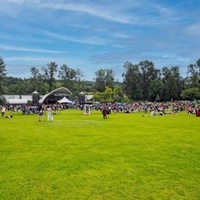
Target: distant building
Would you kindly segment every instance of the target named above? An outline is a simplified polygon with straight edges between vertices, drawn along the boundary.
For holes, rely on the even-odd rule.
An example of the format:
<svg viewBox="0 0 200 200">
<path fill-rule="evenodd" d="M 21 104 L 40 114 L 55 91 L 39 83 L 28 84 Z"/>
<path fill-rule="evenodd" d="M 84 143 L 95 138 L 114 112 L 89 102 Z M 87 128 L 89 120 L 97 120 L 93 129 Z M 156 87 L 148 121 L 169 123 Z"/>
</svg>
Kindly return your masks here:
<svg viewBox="0 0 200 200">
<path fill-rule="evenodd" d="M 24 105 L 31 104 L 31 106 L 33 102 L 35 105 L 37 101 L 38 102 L 41 104 L 52 104 L 57 103 L 57 101 L 62 99 L 64 97 L 70 98 L 72 96 L 72 92 L 66 88 L 65 87 L 61 87 L 57 89 L 56 89 L 45 95 L 38 98 L 42 98 L 39 100 L 40 99 L 35 99 L 33 98 L 38 96 L 36 96 L 36 92 L 38 94 L 36 91 L 31 94 L 33 95 L 3 95 L 3 96 L 6 100 L 8 104 L 13 105 L 21 105 L 26 104 Z"/>
<path fill-rule="evenodd" d="M 85 95 L 85 101 L 88 102 L 86 101 L 91 101 L 91 99 L 92 99 L 94 95 Z"/>
<path fill-rule="evenodd" d="M 94 95 L 89 95 L 91 94 L 88 95 L 83 92 L 81 92 L 80 94 L 79 92 L 78 101 L 80 104 L 84 104 L 89 102 L 93 102 L 90 100 L 92 99 Z"/>
<path fill-rule="evenodd" d="M 8 104 L 12 105 L 16 105 L 29 104 L 27 103 L 32 102 L 32 95 L 3 95 L 3 96 L 6 100 Z"/>
</svg>

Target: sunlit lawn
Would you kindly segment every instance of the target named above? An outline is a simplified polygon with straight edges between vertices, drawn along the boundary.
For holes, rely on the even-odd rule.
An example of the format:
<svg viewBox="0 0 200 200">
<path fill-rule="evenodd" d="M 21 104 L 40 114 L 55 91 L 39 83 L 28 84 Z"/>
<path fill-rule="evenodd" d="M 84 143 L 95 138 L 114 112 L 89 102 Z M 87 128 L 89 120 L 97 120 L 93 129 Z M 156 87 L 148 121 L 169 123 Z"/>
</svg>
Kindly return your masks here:
<svg viewBox="0 0 200 200">
<path fill-rule="evenodd" d="M 12 119 L 0 118 L 0 154 L 1 158 L 0 169 L 0 199 L 16 200 L 20 199 L 51 200 L 55 199 L 68 200 L 80 199 L 91 200 L 110 200 L 117 199 L 121 200 L 138 199 L 162 199 L 167 200 L 171 199 L 200 200 L 200 118 L 193 115 L 189 115 L 184 112 L 174 115 L 156 116 L 152 117 L 148 116 L 142 117 L 142 113 L 133 113 L 129 114 L 121 113 L 112 113 L 109 119 L 104 120 L 99 111 L 92 111 L 90 116 L 85 116 L 82 111 L 74 110 L 66 110 L 54 115 L 54 122 L 48 122 L 46 116 L 43 116 L 42 122 L 38 122 L 38 115 L 23 115 L 20 113 L 15 113 Z"/>
</svg>

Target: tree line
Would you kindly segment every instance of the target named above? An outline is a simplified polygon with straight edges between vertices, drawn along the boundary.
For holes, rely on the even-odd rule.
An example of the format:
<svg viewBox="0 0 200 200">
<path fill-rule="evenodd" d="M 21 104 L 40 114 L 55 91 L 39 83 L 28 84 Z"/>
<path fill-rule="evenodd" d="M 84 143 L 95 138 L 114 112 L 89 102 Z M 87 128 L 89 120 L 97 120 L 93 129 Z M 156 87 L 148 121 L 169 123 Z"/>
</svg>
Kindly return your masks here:
<svg viewBox="0 0 200 200">
<path fill-rule="evenodd" d="M 116 102 L 139 101 L 172 101 L 185 99 L 189 100 L 196 99 L 200 99 L 200 59 L 197 60 L 195 64 L 189 64 L 187 67 L 187 73 L 185 77 L 180 76 L 180 70 L 178 66 L 164 67 L 161 69 L 157 69 L 152 61 L 145 60 L 138 63 L 139 64 L 134 64 L 128 61 L 124 63 L 123 67 L 124 71 L 122 75 L 123 81 L 118 83 L 115 79 L 115 72 L 111 69 L 98 69 L 94 75 L 93 81 L 84 80 L 83 72 L 79 69 L 74 69 L 65 64 L 59 67 L 55 62 L 48 63 L 47 66 L 41 68 L 33 67 L 30 69 L 30 78 L 19 78 L 7 76 L 6 64 L 1 56 L 0 59 L 0 96 L 2 100 L 2 95 L 10 94 L 25 95 L 30 94 L 34 91 L 38 91 L 41 96 L 59 87 L 65 87 L 72 91 L 75 99 L 78 97 L 79 93 L 84 91 L 87 94 L 94 94 L 93 100 L 103 102 Z"/>
</svg>

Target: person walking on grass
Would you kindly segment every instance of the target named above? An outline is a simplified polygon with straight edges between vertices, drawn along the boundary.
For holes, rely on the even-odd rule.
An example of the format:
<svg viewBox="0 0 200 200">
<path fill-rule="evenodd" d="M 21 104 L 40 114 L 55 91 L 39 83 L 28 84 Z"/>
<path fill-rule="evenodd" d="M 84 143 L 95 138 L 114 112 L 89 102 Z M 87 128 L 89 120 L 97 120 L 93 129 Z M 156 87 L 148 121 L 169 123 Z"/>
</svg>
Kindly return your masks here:
<svg viewBox="0 0 200 200">
<path fill-rule="evenodd" d="M 53 117 L 52 108 L 48 106 L 47 107 L 47 120 L 49 121 L 53 121 Z"/>
<path fill-rule="evenodd" d="M 2 115 L 2 119 L 4 117 L 6 109 L 6 106 L 3 105 L 1 111 Z"/>
<path fill-rule="evenodd" d="M 104 106 L 102 110 L 103 119 L 107 119 L 108 109 Z"/>
<path fill-rule="evenodd" d="M 38 114 L 39 120 L 39 122 L 41 122 L 43 114 L 43 111 L 41 109 Z"/>
</svg>

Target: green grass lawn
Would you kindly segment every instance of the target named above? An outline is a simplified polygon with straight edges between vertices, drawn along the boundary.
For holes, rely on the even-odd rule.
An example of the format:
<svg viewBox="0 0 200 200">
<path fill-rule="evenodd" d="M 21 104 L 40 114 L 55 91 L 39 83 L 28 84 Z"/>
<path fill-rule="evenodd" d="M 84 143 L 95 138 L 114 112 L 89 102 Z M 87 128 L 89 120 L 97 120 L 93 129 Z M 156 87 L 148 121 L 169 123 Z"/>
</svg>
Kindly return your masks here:
<svg viewBox="0 0 200 200">
<path fill-rule="evenodd" d="M 152 117 L 148 116 L 142 117 L 142 113 L 133 113 L 129 114 L 121 113 L 112 113 L 109 119 L 104 120 L 99 111 L 92 111 L 90 116 L 85 116 L 82 111 L 74 110 L 65 110 L 54 116 L 54 122 L 49 122 L 44 114 L 42 122 L 38 122 L 38 115 L 23 115 L 20 113 L 14 113 L 13 119 L 0 118 L 0 154 L 1 158 L 0 171 L 0 199 L 5 200 L 32 199 L 37 200 L 41 200 L 45 199 L 50 200 L 104 200 L 154 199 L 169 200 L 175 199 L 196 200 L 200 200 L 200 118 L 193 115 L 189 115 L 184 112 L 174 115 L 156 116 Z"/>
</svg>

